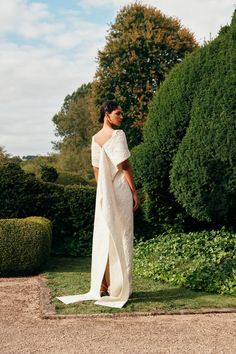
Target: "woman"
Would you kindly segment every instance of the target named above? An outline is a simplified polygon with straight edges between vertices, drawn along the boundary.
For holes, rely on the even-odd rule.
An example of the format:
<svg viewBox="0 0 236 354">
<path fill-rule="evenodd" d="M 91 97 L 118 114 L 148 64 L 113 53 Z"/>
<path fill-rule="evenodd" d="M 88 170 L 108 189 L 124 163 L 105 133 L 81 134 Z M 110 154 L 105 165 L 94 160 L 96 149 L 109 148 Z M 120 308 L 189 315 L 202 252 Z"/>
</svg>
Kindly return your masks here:
<svg viewBox="0 0 236 354">
<path fill-rule="evenodd" d="M 99 122 L 104 124 L 102 129 L 92 137 L 92 143 L 91 147 L 92 155 L 92 162 L 94 173 L 97 183 L 97 188 L 92 253 L 91 280 L 90 290 L 87 294 L 62 297 L 58 298 L 65 303 L 69 303 L 86 300 L 97 300 L 94 304 L 120 308 L 124 306 L 132 292 L 132 264 L 133 242 L 133 212 L 138 208 L 139 204 L 137 193 L 135 186 L 131 167 L 128 160 L 130 153 L 128 149 L 125 133 L 121 129 L 113 129 L 121 125 L 123 117 L 121 107 L 114 101 L 105 101 L 102 106 L 100 112 Z"/>
</svg>

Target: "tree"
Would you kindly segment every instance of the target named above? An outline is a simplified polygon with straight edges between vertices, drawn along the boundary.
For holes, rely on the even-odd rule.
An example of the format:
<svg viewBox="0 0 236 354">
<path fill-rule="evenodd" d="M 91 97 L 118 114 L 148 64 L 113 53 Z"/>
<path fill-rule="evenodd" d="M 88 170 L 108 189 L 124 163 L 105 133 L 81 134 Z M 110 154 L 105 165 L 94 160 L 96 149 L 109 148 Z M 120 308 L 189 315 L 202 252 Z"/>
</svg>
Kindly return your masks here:
<svg viewBox="0 0 236 354">
<path fill-rule="evenodd" d="M 186 54 L 192 51 L 199 46 L 193 36 L 188 29 L 182 27 L 178 19 L 166 16 L 154 7 L 142 5 L 141 3 L 136 3 L 124 7 L 117 15 L 115 23 L 111 26 L 106 39 L 106 44 L 104 49 L 98 52 L 98 67 L 93 84 L 93 96 L 97 107 L 106 99 L 116 99 L 121 105 L 125 113 L 125 117 L 123 125 L 128 137 L 130 147 L 137 145 L 141 140 L 142 126 L 146 120 L 148 109 L 148 104 L 171 68 L 177 63 L 181 61 Z"/>
<path fill-rule="evenodd" d="M 0 146 L 0 164 L 2 164 L 8 162 L 10 159 L 10 154 L 7 153 L 6 149 L 2 146 Z"/>
<path fill-rule="evenodd" d="M 91 117 L 91 92 L 90 94 L 91 84 L 84 84 L 70 95 L 66 95 L 62 108 L 53 118 L 53 122 L 56 127 L 56 135 L 62 139 L 54 143 L 54 148 L 60 151 L 60 153 L 57 158 L 57 167 L 61 170 L 79 172 L 84 175 L 90 175 L 90 151 L 91 137 L 93 134 L 96 126 Z"/>
<path fill-rule="evenodd" d="M 54 143 L 55 147 L 60 150 L 62 144 L 65 145 L 70 145 L 75 147 L 79 149 L 85 146 L 90 142 L 89 139 L 91 127 L 91 121 L 89 108 L 88 97 L 90 89 L 90 84 L 84 84 L 70 95 L 66 95 L 63 105 L 61 109 L 58 113 L 53 116 L 53 122 L 56 127 L 56 136 L 62 138 L 62 141 Z"/>
</svg>

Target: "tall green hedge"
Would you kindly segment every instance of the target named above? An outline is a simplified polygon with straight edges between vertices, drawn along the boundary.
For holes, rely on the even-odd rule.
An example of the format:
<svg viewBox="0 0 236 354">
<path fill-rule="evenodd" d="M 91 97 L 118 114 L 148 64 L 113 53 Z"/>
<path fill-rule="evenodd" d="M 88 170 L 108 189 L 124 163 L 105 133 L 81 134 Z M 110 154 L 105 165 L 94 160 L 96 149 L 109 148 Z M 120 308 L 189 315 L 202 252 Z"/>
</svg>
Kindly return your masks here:
<svg viewBox="0 0 236 354">
<path fill-rule="evenodd" d="M 235 38 L 236 30 L 232 23 L 231 28 L 220 36 L 204 49 L 205 53 L 205 61 L 201 63 L 204 67 L 204 74 L 195 93 L 192 103 L 190 124 L 174 158 L 171 173 L 171 188 L 176 198 L 188 213 L 200 220 L 213 221 L 217 224 L 227 224 L 236 225 L 236 42 Z"/>
<path fill-rule="evenodd" d="M 93 227 L 95 202 L 95 194 L 96 192 L 94 187 L 78 186 L 64 186 L 51 183 L 40 182 L 32 175 L 24 172 L 18 165 L 10 163 L 0 166 L 0 218 L 21 218 L 29 216 L 40 216 L 48 218 L 52 223 L 53 232 L 52 247 L 53 254 L 76 255 L 88 255 L 91 251 L 91 243 Z"/>
<path fill-rule="evenodd" d="M 144 128 L 144 143 L 133 149 L 132 163 L 134 167 L 136 182 L 143 187 L 146 196 L 145 207 L 146 217 L 155 227 L 161 224 L 180 222 L 187 228 L 191 225 L 197 225 L 199 221 L 222 224 L 235 224 L 235 202 L 235 156 L 236 147 L 235 122 L 235 67 L 235 40 L 234 17 L 230 30 L 225 28 L 215 40 L 196 50 L 185 58 L 181 63 L 175 66 L 161 86 L 149 107 L 149 116 Z M 170 187 L 170 172 L 172 184 Z"/>
<path fill-rule="evenodd" d="M 0 219 L 0 276 L 7 276 L 26 275 L 33 274 L 39 271 L 50 255 L 51 247 L 51 224 L 49 220 L 41 217 L 31 217 L 23 219 Z"/>
</svg>

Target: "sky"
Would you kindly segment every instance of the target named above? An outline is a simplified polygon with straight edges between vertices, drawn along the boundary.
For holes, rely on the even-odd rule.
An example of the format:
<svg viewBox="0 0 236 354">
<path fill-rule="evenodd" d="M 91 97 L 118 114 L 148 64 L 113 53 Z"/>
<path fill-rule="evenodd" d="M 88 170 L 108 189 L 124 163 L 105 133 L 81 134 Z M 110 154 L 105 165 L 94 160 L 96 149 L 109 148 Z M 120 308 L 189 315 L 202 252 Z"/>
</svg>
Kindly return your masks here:
<svg viewBox="0 0 236 354">
<path fill-rule="evenodd" d="M 117 12 L 125 5 L 132 3 L 135 1 L 115 0 L 0 0 L 0 144 L 13 156 L 38 155 L 47 155 L 53 152 L 52 141 L 56 141 L 55 128 L 52 122 L 52 118 L 60 109 L 66 95 L 75 91 L 81 84 L 91 82 L 94 76 L 97 65 L 96 61 L 97 51 L 104 47 L 106 35 L 111 23 L 114 23 Z M 222 25 L 230 24 L 235 5 L 235 0 L 147 0 L 140 3 L 154 6 L 160 10 L 166 15 L 179 18 L 183 26 L 188 28 L 194 33 L 197 40 L 201 43 L 211 38 L 215 38 Z"/>
</svg>

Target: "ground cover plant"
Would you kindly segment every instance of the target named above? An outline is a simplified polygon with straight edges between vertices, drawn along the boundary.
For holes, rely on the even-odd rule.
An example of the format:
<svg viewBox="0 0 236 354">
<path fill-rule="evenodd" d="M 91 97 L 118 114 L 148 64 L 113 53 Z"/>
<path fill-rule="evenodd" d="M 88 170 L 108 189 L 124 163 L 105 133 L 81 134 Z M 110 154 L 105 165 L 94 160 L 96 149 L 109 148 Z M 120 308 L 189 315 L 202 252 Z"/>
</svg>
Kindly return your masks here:
<svg viewBox="0 0 236 354">
<path fill-rule="evenodd" d="M 141 241 L 135 246 L 135 273 L 141 276 L 148 277 L 154 280 L 165 281 L 174 285 L 181 285 L 196 290 L 205 291 L 213 293 L 228 294 L 236 295 L 236 233 L 228 231 L 224 228 L 220 230 L 216 230 L 185 233 L 175 233 L 169 231 L 162 235 L 145 242 Z"/>
</svg>

